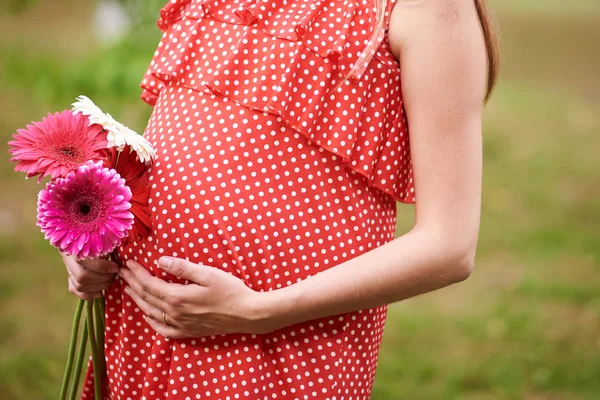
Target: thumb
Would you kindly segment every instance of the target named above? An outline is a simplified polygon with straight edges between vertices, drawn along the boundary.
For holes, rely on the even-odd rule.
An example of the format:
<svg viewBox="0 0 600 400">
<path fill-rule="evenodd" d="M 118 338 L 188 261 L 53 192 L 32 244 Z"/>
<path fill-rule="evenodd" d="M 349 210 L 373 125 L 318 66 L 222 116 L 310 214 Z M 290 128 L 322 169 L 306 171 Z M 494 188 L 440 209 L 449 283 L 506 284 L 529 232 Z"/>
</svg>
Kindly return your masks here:
<svg viewBox="0 0 600 400">
<path fill-rule="evenodd" d="M 158 260 L 158 266 L 166 272 L 181 279 L 185 279 L 203 285 L 207 284 L 207 275 L 206 271 L 207 269 L 204 265 L 193 263 L 185 259 L 163 256 Z"/>
</svg>

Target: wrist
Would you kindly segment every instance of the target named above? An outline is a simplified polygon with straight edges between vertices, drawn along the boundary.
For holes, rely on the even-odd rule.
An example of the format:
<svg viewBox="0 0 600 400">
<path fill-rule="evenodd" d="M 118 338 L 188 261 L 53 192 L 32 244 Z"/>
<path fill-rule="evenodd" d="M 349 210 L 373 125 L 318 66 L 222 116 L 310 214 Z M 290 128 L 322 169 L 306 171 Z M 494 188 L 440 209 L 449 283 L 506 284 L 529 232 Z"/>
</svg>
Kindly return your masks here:
<svg viewBox="0 0 600 400">
<path fill-rule="evenodd" d="M 295 313 L 293 312 L 296 303 L 293 292 L 289 287 L 286 288 L 263 292 L 254 292 L 252 298 L 247 304 L 249 309 L 248 314 L 252 321 L 252 333 L 260 334 L 270 332 L 297 323 L 294 320 Z"/>
</svg>

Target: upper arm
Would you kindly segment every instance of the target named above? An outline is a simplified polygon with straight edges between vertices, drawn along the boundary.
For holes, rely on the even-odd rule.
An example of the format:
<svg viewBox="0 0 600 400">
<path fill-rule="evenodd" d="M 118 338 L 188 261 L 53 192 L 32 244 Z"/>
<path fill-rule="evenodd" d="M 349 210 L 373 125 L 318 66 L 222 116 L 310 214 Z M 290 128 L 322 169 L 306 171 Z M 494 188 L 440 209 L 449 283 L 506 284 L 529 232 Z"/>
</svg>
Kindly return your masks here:
<svg viewBox="0 0 600 400">
<path fill-rule="evenodd" d="M 486 80 L 486 55 L 484 41 L 473 1 L 455 0 L 420 0 L 408 1 L 398 0 L 390 18 L 389 40 L 394 52 L 399 59 L 401 68 L 403 100 L 408 123 L 417 202 L 416 228 L 423 227 L 434 228 L 442 235 L 452 235 L 454 240 L 467 241 L 463 244 L 470 248 L 476 243 L 479 226 L 481 194 L 482 154 L 481 122 Z"/>
</svg>

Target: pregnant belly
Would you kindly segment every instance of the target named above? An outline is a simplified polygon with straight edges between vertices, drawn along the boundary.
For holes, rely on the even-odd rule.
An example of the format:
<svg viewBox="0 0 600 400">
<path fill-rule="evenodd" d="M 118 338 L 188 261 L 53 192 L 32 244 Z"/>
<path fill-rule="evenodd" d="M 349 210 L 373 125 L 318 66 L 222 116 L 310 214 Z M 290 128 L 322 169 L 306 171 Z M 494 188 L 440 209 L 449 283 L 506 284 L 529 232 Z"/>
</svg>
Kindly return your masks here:
<svg viewBox="0 0 600 400">
<path fill-rule="evenodd" d="M 151 171 L 151 190 L 150 207 L 153 218 L 153 234 L 145 240 L 120 249 L 122 259 L 134 258 L 156 274 L 155 264 L 162 254 L 179 257 L 223 269 L 239 277 L 255 290 L 267 290 L 283 287 L 358 255 L 393 239 L 395 226 L 395 202 L 383 193 L 368 186 L 363 176 L 341 165 L 339 158 L 289 128 L 275 115 L 246 108 L 228 99 L 170 84 L 163 90 L 151 117 L 145 135 L 157 149 L 158 157 Z"/>
<path fill-rule="evenodd" d="M 230 272 L 259 292 L 287 286 L 345 261 L 393 239 L 395 226 L 395 202 L 385 194 L 369 187 L 363 176 L 342 166 L 336 156 L 310 142 L 287 126 L 274 115 L 248 109 L 229 100 L 171 85 L 162 90 L 145 134 L 157 148 L 158 158 L 151 171 L 150 209 L 153 216 L 152 236 L 119 250 L 121 260 L 136 259 L 157 277 L 174 282 L 178 281 L 155 266 L 161 255 L 181 257 Z M 261 335 L 229 334 L 169 341 L 154 333 L 142 319 L 141 311 L 123 291 L 123 281 L 117 278 L 106 293 L 106 353 L 110 390 L 114 398 L 167 398 L 185 391 L 192 398 L 213 398 L 221 390 L 230 392 L 220 398 L 237 397 L 266 398 L 276 383 L 279 393 L 295 393 L 294 398 L 318 398 L 316 392 L 324 398 L 369 398 L 387 308 L 380 307 L 294 325 Z M 86 388 L 92 387 L 88 378 Z"/>
</svg>

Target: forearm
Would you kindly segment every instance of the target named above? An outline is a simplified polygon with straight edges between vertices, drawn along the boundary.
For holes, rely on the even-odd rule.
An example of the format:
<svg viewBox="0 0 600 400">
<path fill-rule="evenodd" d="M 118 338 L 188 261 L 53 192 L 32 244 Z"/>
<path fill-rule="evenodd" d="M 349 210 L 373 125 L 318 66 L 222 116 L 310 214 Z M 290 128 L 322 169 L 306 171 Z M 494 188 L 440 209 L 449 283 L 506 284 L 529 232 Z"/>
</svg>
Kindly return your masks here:
<svg viewBox="0 0 600 400">
<path fill-rule="evenodd" d="M 451 238 L 415 230 L 388 243 L 304 280 L 285 288 L 265 293 L 266 310 L 277 328 L 314 319 L 388 304 L 441 288 L 465 279 L 470 273 L 472 254 L 468 246 L 462 246 Z"/>
</svg>

